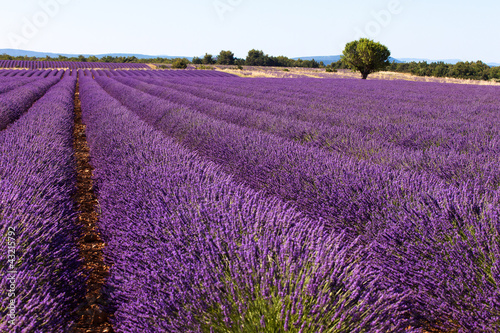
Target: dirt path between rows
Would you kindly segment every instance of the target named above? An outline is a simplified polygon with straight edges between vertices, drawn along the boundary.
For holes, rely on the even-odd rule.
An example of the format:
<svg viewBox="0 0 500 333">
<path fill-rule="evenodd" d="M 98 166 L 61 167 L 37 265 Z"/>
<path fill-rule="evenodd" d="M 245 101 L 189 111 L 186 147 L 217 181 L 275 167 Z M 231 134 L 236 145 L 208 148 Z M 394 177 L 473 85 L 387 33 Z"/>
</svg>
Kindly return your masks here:
<svg viewBox="0 0 500 333">
<path fill-rule="evenodd" d="M 85 272 L 88 277 L 86 294 L 86 298 L 81 308 L 78 313 L 78 320 L 75 325 L 74 332 L 79 333 L 88 333 L 92 332 L 101 333 L 107 333 L 114 332 L 109 320 L 111 316 L 102 310 L 102 306 L 107 304 L 103 296 L 102 291 L 102 287 L 109 274 L 109 267 L 106 266 L 103 259 L 103 249 L 105 245 L 100 236 L 97 229 L 98 214 L 97 211 L 97 198 L 93 189 L 93 182 L 92 177 L 93 169 L 89 162 L 89 149 L 87 142 L 85 131 L 86 128 L 82 121 L 82 115 L 79 94 L 79 83 L 77 83 L 75 98 L 75 116 L 74 139 L 74 147 L 77 164 L 77 191 L 76 200 L 78 207 L 79 213 L 77 221 L 82 227 L 83 231 L 83 235 L 78 242 Z"/>
</svg>

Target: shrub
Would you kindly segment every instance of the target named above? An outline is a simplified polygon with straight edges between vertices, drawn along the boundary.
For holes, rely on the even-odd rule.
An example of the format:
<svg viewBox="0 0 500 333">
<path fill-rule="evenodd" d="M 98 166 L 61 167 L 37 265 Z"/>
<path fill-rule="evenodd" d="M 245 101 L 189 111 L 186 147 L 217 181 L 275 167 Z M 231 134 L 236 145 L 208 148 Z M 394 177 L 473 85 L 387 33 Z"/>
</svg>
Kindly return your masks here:
<svg viewBox="0 0 500 333">
<path fill-rule="evenodd" d="M 172 68 L 177 69 L 186 69 L 189 62 L 187 59 L 183 58 L 178 58 L 177 60 L 176 58 L 172 64 Z"/>
</svg>

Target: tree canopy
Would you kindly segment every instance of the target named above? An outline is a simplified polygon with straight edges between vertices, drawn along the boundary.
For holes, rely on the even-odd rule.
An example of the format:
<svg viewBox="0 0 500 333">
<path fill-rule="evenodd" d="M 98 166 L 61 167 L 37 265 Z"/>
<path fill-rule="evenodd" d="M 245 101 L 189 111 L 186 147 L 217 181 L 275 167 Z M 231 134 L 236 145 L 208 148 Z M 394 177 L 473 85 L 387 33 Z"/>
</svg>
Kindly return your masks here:
<svg viewBox="0 0 500 333">
<path fill-rule="evenodd" d="M 215 60 L 213 58 L 212 54 L 210 54 L 206 53 L 202 59 L 202 63 L 206 65 L 215 64 Z"/>
<path fill-rule="evenodd" d="M 235 64 L 235 60 L 234 53 L 228 50 L 229 51 L 226 51 L 222 50 L 217 57 L 217 64 L 226 65 L 233 65 Z"/>
<path fill-rule="evenodd" d="M 357 70 L 361 72 L 363 79 L 366 79 L 368 75 L 374 72 L 382 70 L 390 65 L 389 59 L 390 55 L 389 49 L 385 46 L 372 40 L 365 38 L 360 39 L 346 44 L 346 46 L 341 57 L 343 63 L 353 70 Z"/>
</svg>

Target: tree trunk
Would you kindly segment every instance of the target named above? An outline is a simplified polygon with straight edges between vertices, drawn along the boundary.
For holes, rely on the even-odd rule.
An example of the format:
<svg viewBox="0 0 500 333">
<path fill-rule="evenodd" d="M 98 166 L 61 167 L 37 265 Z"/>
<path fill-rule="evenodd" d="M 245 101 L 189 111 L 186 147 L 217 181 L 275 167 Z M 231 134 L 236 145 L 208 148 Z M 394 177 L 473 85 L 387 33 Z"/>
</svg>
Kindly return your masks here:
<svg viewBox="0 0 500 333">
<path fill-rule="evenodd" d="M 362 72 L 362 79 L 367 79 L 367 77 L 369 74 L 369 72 Z"/>
</svg>

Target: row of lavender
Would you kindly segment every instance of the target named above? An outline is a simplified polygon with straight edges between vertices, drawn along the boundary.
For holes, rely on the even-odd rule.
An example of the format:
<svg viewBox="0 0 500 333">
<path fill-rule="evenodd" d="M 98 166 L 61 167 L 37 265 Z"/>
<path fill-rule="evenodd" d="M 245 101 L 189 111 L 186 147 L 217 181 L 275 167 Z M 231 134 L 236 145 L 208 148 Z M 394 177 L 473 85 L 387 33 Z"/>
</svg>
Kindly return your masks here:
<svg viewBox="0 0 500 333">
<path fill-rule="evenodd" d="M 342 233 L 334 234 L 326 230 L 322 219 L 310 219 L 297 212 L 294 206 L 239 184 L 219 166 L 180 146 L 109 95 L 90 76 L 81 76 L 80 81 L 80 94 L 100 205 L 100 227 L 107 245 L 105 249 L 106 260 L 112 267 L 106 289 L 114 316 L 114 329 L 119 332 L 260 332 L 298 331 L 305 332 L 383 332 L 404 330 L 409 322 L 402 320 L 406 302 L 392 287 L 380 288 L 382 282 L 371 262 L 365 260 L 369 250 Z M 143 116 L 149 114 L 146 107 L 133 110 Z M 129 100 L 142 103 L 134 94 Z"/>
<path fill-rule="evenodd" d="M 85 284 L 81 269 L 76 241 L 80 233 L 75 222 L 76 214 L 73 200 L 76 184 L 76 173 L 73 152 L 73 101 L 77 77 L 66 76 L 62 80 L 56 79 L 35 79 L 18 88 L 0 95 L 1 102 L 0 113 L 3 117 L 6 104 L 15 105 L 15 113 L 9 112 L 9 127 L 0 131 L 0 228 L 3 239 L 0 245 L 0 267 L 2 271 L 0 309 L 0 332 L 68 332 L 75 319 L 75 313 L 84 296 Z"/>
<path fill-rule="evenodd" d="M 169 100 L 192 107 L 223 120 L 266 131 L 286 138 L 336 151 L 376 163 L 383 163 L 394 167 L 433 173 L 450 182 L 462 182 L 472 178 L 479 178 L 494 185 L 499 183 L 500 179 L 494 158 L 499 152 L 499 131 L 493 124 L 498 123 L 500 99 L 494 87 L 470 87 L 429 84 L 372 82 L 364 86 L 356 86 L 355 80 L 294 80 L 284 85 L 278 80 L 255 79 L 238 84 L 239 80 L 206 79 L 200 80 L 165 80 L 153 77 L 165 77 L 163 73 L 151 72 L 148 81 L 145 76 L 132 73 L 124 74 L 168 89 L 150 88 L 149 93 L 168 95 Z M 122 76 L 117 73 L 111 73 L 112 76 Z"/>
<path fill-rule="evenodd" d="M 48 70 L 0 70 L 0 80 L 8 80 L 9 78 L 32 77 L 44 77 L 57 76 L 68 75 L 72 75 L 72 74 L 71 70 L 46 69 Z M 73 75 L 76 76 L 76 71 L 72 71 L 75 73 Z"/>
<path fill-rule="evenodd" d="M 126 77 L 145 77 L 149 78 L 153 77 L 170 78 L 180 78 L 209 77 L 213 78 L 224 77 L 231 77 L 236 78 L 238 76 L 224 72 L 212 70 L 160 70 L 138 71 L 129 71 L 117 70 L 113 71 L 109 70 L 82 70 L 82 75 L 86 76 L 90 76 L 94 77 L 99 76 L 111 77 L 115 76 Z"/>
<path fill-rule="evenodd" d="M 56 76 L 50 76 L 46 78 L 9 78 L 5 80 L 0 79 L 0 130 L 4 129 L 11 123 L 16 120 L 28 110 L 32 105 L 36 101 L 46 93 L 48 89 L 61 80 L 61 78 L 64 72 L 56 73 Z"/>
<path fill-rule="evenodd" d="M 359 236 L 369 259 L 363 264 L 370 266 L 377 278 L 370 286 L 375 290 L 383 290 L 393 285 L 395 290 L 386 293 L 406 301 L 392 307 L 381 307 L 377 318 L 385 322 L 388 317 L 412 327 L 432 327 L 449 330 L 492 332 L 500 326 L 500 296 L 499 199 L 497 174 L 477 179 L 469 177 L 466 183 L 452 182 L 432 172 L 398 168 L 382 163 L 374 163 L 312 145 L 295 142 L 284 135 L 267 133 L 264 128 L 246 124 L 262 116 L 265 122 L 269 110 L 254 111 L 254 119 L 241 108 L 231 108 L 223 103 L 206 107 L 212 99 L 207 97 L 197 102 L 195 95 L 176 96 L 175 89 L 165 89 L 160 81 L 153 85 L 130 78 L 117 77 L 113 79 L 97 75 L 96 80 L 108 93 L 137 114 L 147 123 L 213 162 L 218 163 L 221 169 L 254 190 L 261 190 L 269 196 L 292 202 L 313 221 L 322 221 L 329 234 L 334 235 L 347 231 L 350 238 Z M 485 103 L 483 110 L 480 103 L 463 122 L 471 125 L 470 119 L 478 119 L 494 113 L 495 104 Z M 258 92 L 265 79 L 242 83 L 240 94 Z M 314 87 L 315 81 L 307 81 L 312 87 L 311 100 L 321 99 L 321 87 Z M 271 84 L 281 84 L 284 95 L 296 93 L 298 89 L 275 81 Z M 490 147 L 482 147 L 483 141 L 479 141 L 478 148 L 486 149 L 485 156 L 499 148 L 493 140 Z M 305 117 L 304 113 L 321 116 L 314 108 L 302 109 L 301 117 Z M 474 96 L 490 100 L 495 98 L 487 92 Z M 369 89 L 395 89 L 395 86 L 386 87 L 382 83 Z M 362 87 L 350 87 L 363 93 Z M 498 173 L 498 166 L 492 165 L 493 171 Z M 409 114 L 419 112 L 410 107 Z M 285 116 L 293 120 L 294 112 Z M 294 126 L 305 126 L 297 121 Z M 229 81 L 227 85 L 234 85 L 235 81 Z M 493 124 L 489 130 L 497 131 Z M 397 102 L 392 107 L 402 107 Z M 454 110 L 448 110 L 448 117 Z M 223 89 L 225 82 L 219 83 Z"/>
<path fill-rule="evenodd" d="M 135 76 L 140 81 L 117 79 L 145 92 L 194 109 L 215 118 L 239 125 L 265 131 L 289 139 L 378 164 L 389 165 L 393 168 L 431 173 L 449 182 L 457 183 L 477 179 L 496 186 L 500 181 L 499 169 L 494 158 L 498 155 L 500 146 L 498 129 L 491 125 L 497 120 L 500 100 L 496 94 L 486 103 L 482 103 L 482 111 L 469 124 L 461 120 L 445 125 L 446 116 L 440 115 L 434 119 L 423 119 L 422 115 L 433 106 L 428 105 L 425 110 L 411 110 L 413 103 L 398 101 L 393 98 L 387 98 L 399 111 L 399 119 L 391 124 L 390 115 L 385 114 L 380 102 L 370 108 L 361 115 L 355 105 L 346 106 L 342 112 L 352 114 L 351 119 L 342 119 L 341 115 L 333 110 L 317 110 L 326 105 L 336 105 L 341 103 L 336 97 L 317 106 L 316 102 L 303 102 L 304 97 L 298 96 L 283 98 L 284 91 L 250 98 L 217 91 L 218 83 L 232 80 L 202 80 L 199 85 L 190 86 L 191 80 L 165 80 Z M 461 97 L 454 107 L 449 105 L 443 112 L 451 113 L 451 108 L 460 117 L 470 116 L 467 111 L 470 106 L 463 102 L 466 98 L 463 93 L 455 95 Z M 251 91 L 259 88 L 273 88 L 265 81 L 259 80 L 256 89 L 249 87 L 245 90 Z M 340 90 L 339 80 L 335 80 L 331 91 Z M 492 121 L 488 124 L 479 121 L 481 116 L 487 116 Z M 313 85 L 315 80 L 304 80 L 303 84 Z M 352 84 L 352 80 L 345 80 L 344 85 Z M 232 86 L 236 86 L 236 81 L 232 81 Z M 368 119 L 369 114 L 376 119 Z M 344 90 L 348 95 L 350 90 Z"/>
<path fill-rule="evenodd" d="M 0 60 L 0 68 L 17 68 L 40 69 L 65 68 L 70 69 L 102 68 L 111 69 L 148 69 L 150 68 L 147 64 L 131 63 L 115 63 L 93 62 L 81 62 L 59 61 L 35 61 L 13 60 Z"/>
</svg>

